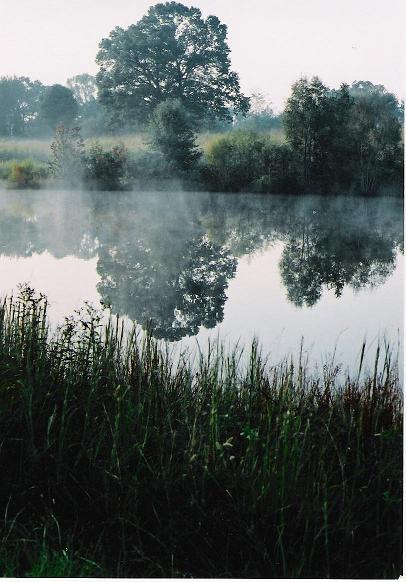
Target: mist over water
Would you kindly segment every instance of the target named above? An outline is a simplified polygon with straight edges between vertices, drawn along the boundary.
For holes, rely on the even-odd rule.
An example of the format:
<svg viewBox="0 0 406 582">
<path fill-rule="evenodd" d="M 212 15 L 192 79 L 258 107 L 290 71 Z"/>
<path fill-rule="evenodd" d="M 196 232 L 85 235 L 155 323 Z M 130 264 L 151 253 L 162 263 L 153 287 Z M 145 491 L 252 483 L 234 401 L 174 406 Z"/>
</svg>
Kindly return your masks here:
<svg viewBox="0 0 406 582">
<path fill-rule="evenodd" d="M 0 197 L 0 291 L 2 295 L 15 292 L 18 283 L 28 282 L 50 298 L 53 323 L 59 322 L 86 301 L 111 306 L 111 311 L 152 329 L 156 338 L 178 342 L 192 350 L 207 345 L 207 340 L 219 338 L 229 345 L 248 345 L 255 336 L 273 361 L 298 352 L 302 340 L 311 360 L 319 363 L 328 360 L 336 347 L 335 361 L 355 370 L 363 341 L 367 341 L 367 358 L 372 365 L 377 342 L 386 339 L 396 351 L 402 336 L 403 242 L 402 201 L 398 199 L 373 199 L 215 194 L 172 192 L 146 193 L 8 192 Z"/>
</svg>

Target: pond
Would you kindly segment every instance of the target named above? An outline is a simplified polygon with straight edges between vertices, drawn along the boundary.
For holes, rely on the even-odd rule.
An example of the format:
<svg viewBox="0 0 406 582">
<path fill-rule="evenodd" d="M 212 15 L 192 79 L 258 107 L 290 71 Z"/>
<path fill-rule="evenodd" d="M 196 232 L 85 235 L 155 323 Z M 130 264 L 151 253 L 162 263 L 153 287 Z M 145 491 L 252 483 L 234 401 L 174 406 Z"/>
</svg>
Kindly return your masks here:
<svg viewBox="0 0 406 582">
<path fill-rule="evenodd" d="M 356 370 L 363 341 L 367 343 L 367 359 L 372 366 L 378 342 L 388 341 L 396 353 L 402 341 L 403 255 L 403 201 L 395 198 L 359 199 L 345 197 L 273 196 L 168 192 L 129 193 L 29 192 L 8 191 L 0 193 L 0 295 L 15 293 L 19 283 L 27 282 L 47 295 L 51 303 L 50 316 L 56 324 L 88 300 L 96 306 L 110 305 L 112 311 L 151 328 L 155 336 L 193 349 L 207 345 L 207 338 L 221 339 L 228 345 L 248 345 L 255 336 L 273 362 L 290 354 L 297 355 L 302 341 L 311 361 L 322 363 L 330 359 L 335 349 L 335 360 L 351 370 Z"/>
</svg>

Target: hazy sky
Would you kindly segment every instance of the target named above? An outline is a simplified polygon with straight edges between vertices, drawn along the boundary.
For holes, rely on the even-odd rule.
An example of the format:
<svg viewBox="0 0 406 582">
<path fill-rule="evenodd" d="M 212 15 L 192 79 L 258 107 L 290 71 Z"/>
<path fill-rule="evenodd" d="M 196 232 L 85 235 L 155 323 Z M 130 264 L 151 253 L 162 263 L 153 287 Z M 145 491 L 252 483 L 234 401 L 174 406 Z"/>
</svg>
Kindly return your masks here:
<svg viewBox="0 0 406 582">
<path fill-rule="evenodd" d="M 200 7 L 204 16 L 215 13 L 228 27 L 233 69 L 239 73 L 243 90 L 248 93 L 258 89 L 267 93 L 276 108 L 281 108 L 289 93 L 291 84 L 302 75 L 319 75 L 328 86 L 338 86 L 342 81 L 367 80 L 383 84 L 400 97 L 405 94 L 406 52 L 405 34 L 406 12 L 406 0 L 184 0 L 184 4 Z M 0 0 L 0 75 L 25 75 L 48 84 L 65 83 L 67 78 L 83 72 L 94 73 L 98 70 L 94 62 L 99 41 L 116 26 L 126 27 L 138 20 L 154 2 L 150 0 Z"/>
</svg>

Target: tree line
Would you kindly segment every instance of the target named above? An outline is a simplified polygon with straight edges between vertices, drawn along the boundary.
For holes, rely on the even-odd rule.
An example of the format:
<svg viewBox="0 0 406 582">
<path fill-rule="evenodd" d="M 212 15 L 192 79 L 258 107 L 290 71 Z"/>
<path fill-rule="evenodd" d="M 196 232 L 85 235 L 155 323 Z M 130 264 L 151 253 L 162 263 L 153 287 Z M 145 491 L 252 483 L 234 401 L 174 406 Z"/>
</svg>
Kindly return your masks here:
<svg viewBox="0 0 406 582">
<path fill-rule="evenodd" d="M 140 161 L 138 174 L 147 180 L 176 175 L 190 183 L 203 184 L 207 189 L 227 191 L 294 192 L 308 189 L 315 191 L 372 193 L 402 189 L 403 155 L 402 140 L 403 104 L 381 85 L 361 80 L 334 90 L 328 87 L 317 77 L 299 79 L 293 86 L 283 114 L 278 118 L 262 95 L 245 96 L 241 90 L 238 74 L 232 71 L 227 40 L 227 27 L 215 16 L 203 17 L 199 9 L 174 2 L 165 2 L 151 7 L 143 18 L 126 29 L 116 27 L 107 38 L 101 40 L 96 60 L 99 70 L 95 78 L 85 73 L 69 79 L 66 87 L 59 85 L 48 87 L 24 77 L 0 77 L 0 136 L 38 135 L 54 131 L 60 124 L 69 129 L 79 124 L 87 135 L 110 131 L 148 129 L 153 153 Z M 196 144 L 196 133 L 206 129 L 230 130 L 203 155 Z M 266 133 L 278 124 L 283 125 L 286 143 L 275 145 Z"/>
</svg>

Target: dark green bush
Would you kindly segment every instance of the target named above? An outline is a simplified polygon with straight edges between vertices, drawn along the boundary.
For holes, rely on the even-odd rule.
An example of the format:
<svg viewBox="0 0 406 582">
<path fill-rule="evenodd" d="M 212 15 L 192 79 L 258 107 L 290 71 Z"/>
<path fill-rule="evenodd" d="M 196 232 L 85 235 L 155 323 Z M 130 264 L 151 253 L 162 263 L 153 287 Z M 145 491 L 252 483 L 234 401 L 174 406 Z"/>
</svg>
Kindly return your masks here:
<svg viewBox="0 0 406 582">
<path fill-rule="evenodd" d="M 203 174 L 208 182 L 212 189 L 229 192 L 236 192 L 249 189 L 254 180 L 262 176 L 264 172 L 264 168 L 262 152 L 266 142 L 267 137 L 251 132 L 236 131 L 225 135 L 210 145 L 206 157 L 206 161 L 203 167 Z"/>
<path fill-rule="evenodd" d="M 273 144 L 269 142 L 265 142 L 261 153 L 262 161 L 262 170 L 263 174 L 254 181 L 252 190 L 255 192 L 268 193 L 296 193 L 302 190 L 302 186 L 299 179 L 300 174 L 298 171 L 298 161 L 297 157 L 293 151 L 288 145 L 282 144 Z"/>
<path fill-rule="evenodd" d="M 84 179 L 86 184 L 90 189 L 107 190 L 122 190 L 129 186 L 129 157 L 127 148 L 122 144 L 115 145 L 110 151 L 105 151 L 101 145 L 96 142 L 90 148 L 89 152 L 86 154 L 84 164 Z"/>
</svg>

